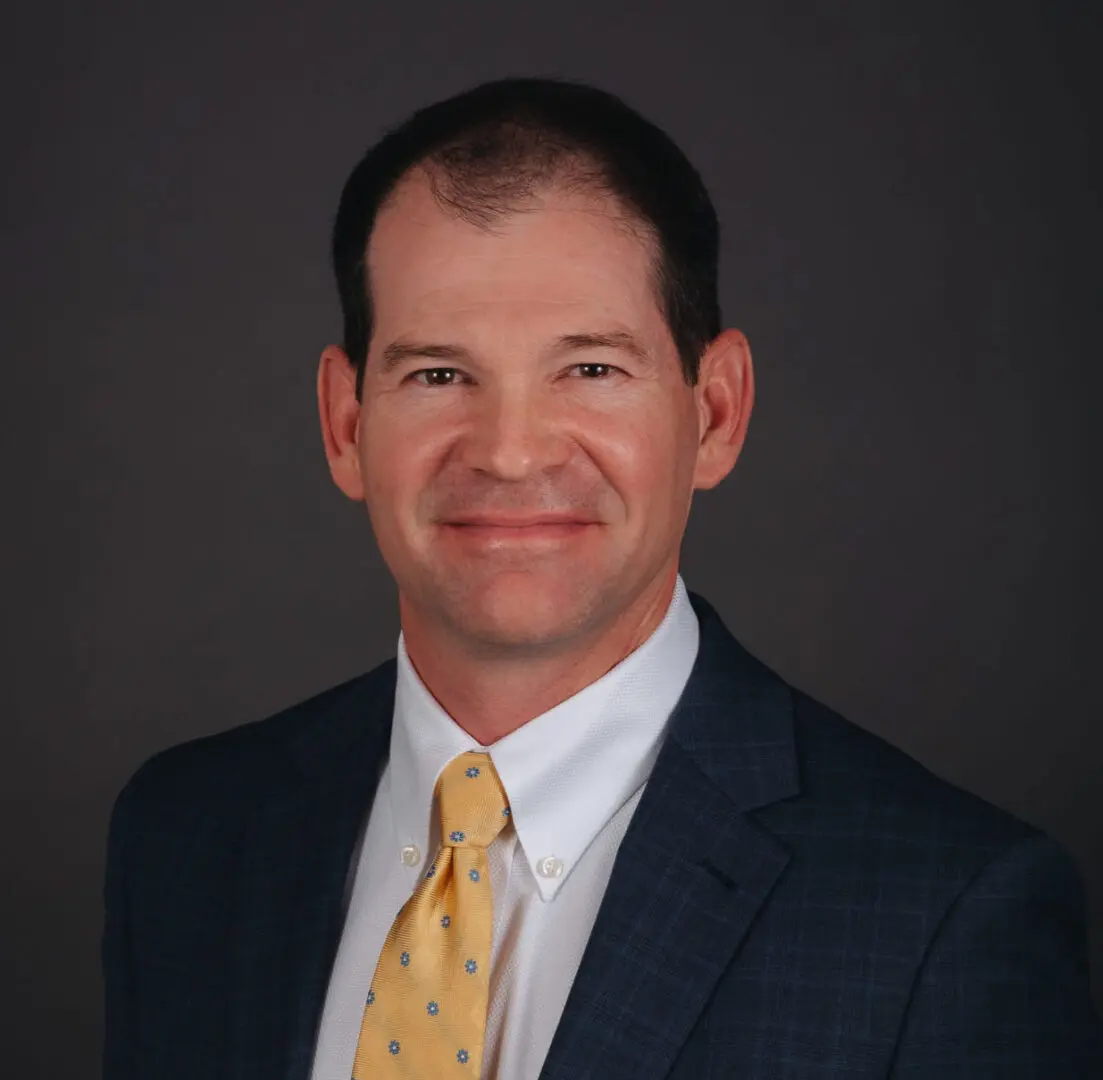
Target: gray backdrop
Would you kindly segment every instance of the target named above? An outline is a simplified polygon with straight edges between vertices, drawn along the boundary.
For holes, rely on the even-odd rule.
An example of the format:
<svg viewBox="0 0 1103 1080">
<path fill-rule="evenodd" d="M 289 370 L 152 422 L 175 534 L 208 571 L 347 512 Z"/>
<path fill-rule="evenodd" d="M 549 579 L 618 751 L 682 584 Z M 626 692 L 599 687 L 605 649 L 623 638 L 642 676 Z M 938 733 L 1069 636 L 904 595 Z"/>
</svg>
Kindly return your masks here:
<svg viewBox="0 0 1103 1080">
<path fill-rule="evenodd" d="M 100 875 L 108 807 L 127 775 L 155 749 L 265 715 L 392 656 L 397 630 L 394 589 L 374 547 L 366 514 L 333 489 L 323 459 L 313 394 L 317 352 L 340 332 L 327 260 L 328 229 L 344 177 L 367 144 L 415 107 L 493 75 L 563 73 L 615 90 L 671 132 L 703 172 L 724 223 L 723 310 L 753 344 L 759 393 L 744 457 L 724 485 L 697 498 L 684 551 L 684 575 L 754 653 L 800 687 L 920 758 L 935 771 L 1050 830 L 1077 856 L 1090 889 L 1096 971 L 1103 967 L 1103 773 L 1099 719 L 1100 551 L 1099 177 L 1089 103 L 1100 26 L 1086 5 L 922 3 L 557 2 L 292 5 L 255 1 L 212 5 L 148 2 L 43 6 L 6 15 L 3 39 L 3 320 L 7 624 L 2 792 L 5 1061 L 23 1076 L 90 1075 L 99 1054 Z"/>
</svg>

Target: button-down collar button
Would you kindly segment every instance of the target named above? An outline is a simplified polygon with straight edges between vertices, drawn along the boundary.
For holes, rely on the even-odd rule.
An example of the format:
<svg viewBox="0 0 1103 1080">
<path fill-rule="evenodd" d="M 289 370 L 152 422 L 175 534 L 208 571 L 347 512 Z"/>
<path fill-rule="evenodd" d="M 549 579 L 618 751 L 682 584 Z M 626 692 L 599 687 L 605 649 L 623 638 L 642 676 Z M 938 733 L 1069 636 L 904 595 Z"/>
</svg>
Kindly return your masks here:
<svg viewBox="0 0 1103 1080">
<path fill-rule="evenodd" d="M 403 863 L 408 866 L 416 866 L 420 863 L 421 855 L 417 846 L 413 845 L 407 845 L 401 849 L 401 858 Z"/>
<path fill-rule="evenodd" d="M 560 877 L 563 871 L 563 863 L 561 859 L 553 856 L 547 856 L 538 860 L 536 865 L 537 873 L 541 876 L 547 878 L 556 878 Z"/>
</svg>

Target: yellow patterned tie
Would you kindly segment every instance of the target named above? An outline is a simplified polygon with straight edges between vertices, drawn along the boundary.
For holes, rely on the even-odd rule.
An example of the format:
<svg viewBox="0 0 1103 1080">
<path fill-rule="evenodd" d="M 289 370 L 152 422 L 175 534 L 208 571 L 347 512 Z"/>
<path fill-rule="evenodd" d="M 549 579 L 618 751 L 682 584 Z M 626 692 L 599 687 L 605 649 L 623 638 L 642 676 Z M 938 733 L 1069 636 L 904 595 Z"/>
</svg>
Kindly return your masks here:
<svg viewBox="0 0 1103 1080">
<path fill-rule="evenodd" d="M 365 1007 L 353 1071 L 353 1079 L 400 1078 L 407 1080 L 437 1080 L 444 1077 L 479 1077 L 481 1069 L 487 1009 L 493 909 L 486 848 L 509 820 L 510 808 L 489 755 L 471 752 L 459 755 L 444 768 L 437 784 L 442 846 L 436 860 L 396 918 L 383 947 Z"/>
</svg>

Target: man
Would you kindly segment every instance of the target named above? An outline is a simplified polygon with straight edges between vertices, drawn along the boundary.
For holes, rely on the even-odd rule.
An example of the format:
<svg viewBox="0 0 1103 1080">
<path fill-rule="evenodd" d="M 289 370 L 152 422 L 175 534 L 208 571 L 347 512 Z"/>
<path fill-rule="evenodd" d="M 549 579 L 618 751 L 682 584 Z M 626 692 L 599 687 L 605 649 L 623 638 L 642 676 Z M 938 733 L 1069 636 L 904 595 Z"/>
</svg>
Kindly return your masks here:
<svg viewBox="0 0 1103 1080">
<path fill-rule="evenodd" d="M 270 719 L 171 750 L 143 766 L 118 799 L 109 846 L 105 943 L 108 1080 L 199 1078 L 491 1077 L 500 1079 L 1095 1077 L 1103 1075 L 1103 1043 L 1089 997 L 1080 883 L 1064 854 L 1042 834 L 949 785 L 783 681 L 740 647 L 704 598 L 686 592 L 677 564 L 693 491 L 715 487 L 737 462 L 755 395 L 748 342 L 718 322 L 716 216 L 698 175 L 666 136 L 609 94 L 549 80 L 501 80 L 422 110 L 369 151 L 345 185 L 334 233 L 334 260 L 345 320 L 344 345 L 323 351 L 317 384 L 325 451 L 338 488 L 367 505 L 378 545 L 398 585 L 401 627 L 396 659 Z"/>
</svg>

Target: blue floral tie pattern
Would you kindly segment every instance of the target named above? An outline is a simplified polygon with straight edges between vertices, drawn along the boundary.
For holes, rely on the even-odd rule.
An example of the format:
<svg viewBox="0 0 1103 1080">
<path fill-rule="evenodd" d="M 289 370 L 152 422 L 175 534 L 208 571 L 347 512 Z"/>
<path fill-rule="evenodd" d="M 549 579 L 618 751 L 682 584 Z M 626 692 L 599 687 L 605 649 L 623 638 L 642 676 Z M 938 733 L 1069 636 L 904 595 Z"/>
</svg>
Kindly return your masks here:
<svg viewBox="0 0 1103 1080">
<path fill-rule="evenodd" d="M 493 914 L 486 848 L 509 821 L 508 802 L 489 755 L 471 752 L 459 755 L 444 768 L 436 788 L 443 844 L 437 858 L 397 917 L 383 946 L 366 1003 L 353 1071 L 353 1079 L 400 1078 L 408 1080 L 443 1077 L 479 1077 L 483 1055 Z"/>
</svg>

